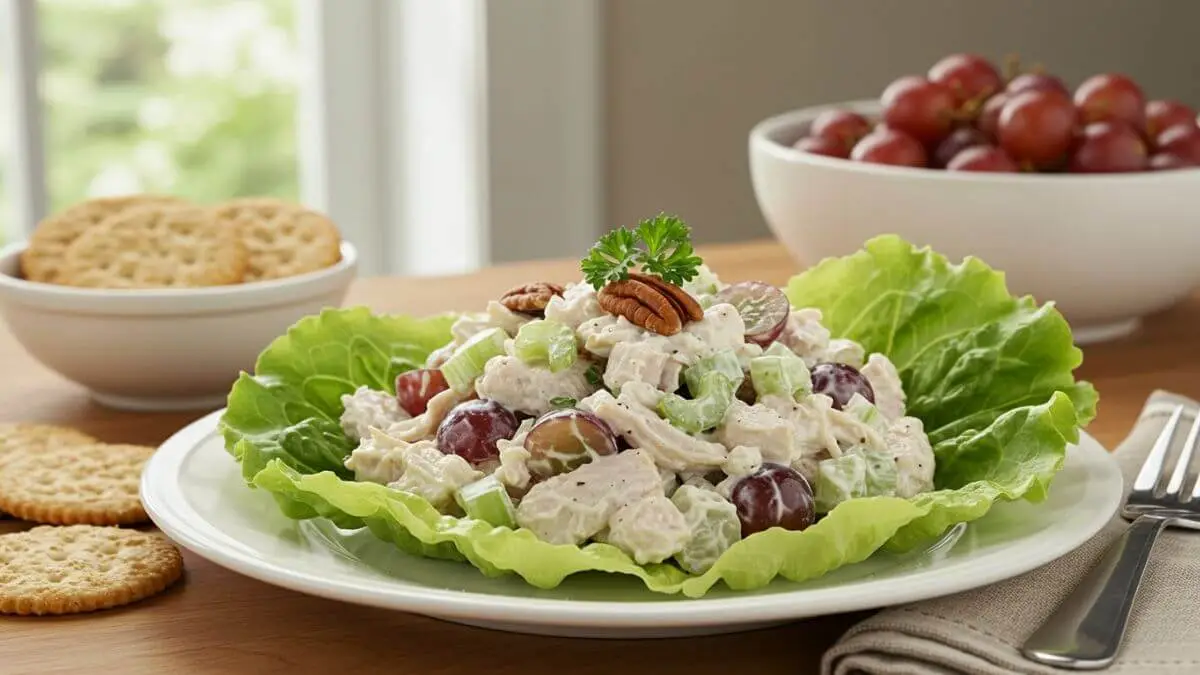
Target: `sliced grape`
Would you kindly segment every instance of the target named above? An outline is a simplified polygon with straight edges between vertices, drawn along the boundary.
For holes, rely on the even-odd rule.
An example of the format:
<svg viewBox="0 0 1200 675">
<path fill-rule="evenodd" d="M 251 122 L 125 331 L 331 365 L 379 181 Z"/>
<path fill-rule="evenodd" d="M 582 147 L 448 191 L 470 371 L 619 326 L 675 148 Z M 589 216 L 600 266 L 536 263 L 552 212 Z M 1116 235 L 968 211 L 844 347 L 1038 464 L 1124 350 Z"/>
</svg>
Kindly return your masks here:
<svg viewBox="0 0 1200 675">
<path fill-rule="evenodd" d="M 812 490 L 807 480 L 793 468 L 773 463 L 763 463 L 757 472 L 738 481 L 732 488 L 731 501 L 737 510 L 743 538 L 774 527 L 798 531 L 808 528 L 815 520 L 814 500 Z"/>
<path fill-rule="evenodd" d="M 519 328 L 513 344 L 514 355 L 529 365 L 545 365 L 552 372 L 560 372 L 570 367 L 575 363 L 578 353 L 578 348 L 574 332 L 570 327 L 553 320 L 542 319 L 528 322 Z"/>
<path fill-rule="evenodd" d="M 426 412 L 428 401 L 439 393 L 450 388 L 441 370 L 421 368 L 408 371 L 399 375 L 396 379 L 395 385 L 398 404 L 413 417 Z"/>
<path fill-rule="evenodd" d="M 547 413 L 537 420 L 525 438 L 524 447 L 531 454 L 526 466 L 535 477 L 546 478 L 571 471 L 599 456 L 616 454 L 619 449 L 616 435 L 604 421 L 592 413 L 575 409 L 562 409 Z"/>
<path fill-rule="evenodd" d="M 475 334 L 456 350 L 441 368 L 442 373 L 450 387 L 461 394 L 471 390 L 476 379 L 483 374 L 486 363 L 490 359 L 504 354 L 507 335 L 501 328 L 490 328 Z"/>
<path fill-rule="evenodd" d="M 458 454 L 476 467 L 498 460 L 497 440 L 511 439 L 516 432 L 519 423 L 515 415 L 495 401 L 487 399 L 474 399 L 460 404 L 451 410 L 439 426 L 436 436 L 437 446 L 444 454 Z"/>
<path fill-rule="evenodd" d="M 700 574 L 708 570 L 721 554 L 741 538 L 741 525 L 736 507 L 714 491 L 691 485 L 682 485 L 671 495 L 671 500 L 683 515 L 693 535 L 681 551 L 674 557 L 683 569 L 694 574 Z"/>
<path fill-rule="evenodd" d="M 855 368 L 849 365 L 840 363 L 819 363 L 813 367 L 811 374 L 812 390 L 814 394 L 823 394 L 833 399 L 833 409 L 841 410 L 849 403 L 853 396 L 857 393 L 871 403 L 875 402 L 874 392 L 869 381 Z"/>
<path fill-rule="evenodd" d="M 516 528 L 514 506 L 505 486 L 493 474 L 461 487 L 455 494 L 455 500 L 463 510 L 467 517 L 483 521 L 498 527 Z"/>
<path fill-rule="evenodd" d="M 690 400 L 674 394 L 667 394 L 659 402 L 659 412 L 675 427 L 689 433 L 699 433 L 717 426 L 722 420 L 734 397 L 737 385 L 720 372 L 712 371 L 700 378 L 696 389 L 689 388 L 693 396 Z"/>
<path fill-rule="evenodd" d="M 733 284 L 721 290 L 717 295 L 717 301 L 732 304 L 737 310 L 745 325 L 745 340 L 764 347 L 777 339 L 785 327 L 790 311 L 790 303 L 785 295 L 778 287 L 762 282 L 746 281 Z"/>
<path fill-rule="evenodd" d="M 711 372 L 719 372 L 740 387 L 745 376 L 737 356 L 732 350 L 723 350 L 710 356 L 701 359 L 691 366 L 685 369 L 683 373 L 685 382 L 690 392 L 697 392 L 702 386 L 701 381 L 704 376 Z"/>
</svg>

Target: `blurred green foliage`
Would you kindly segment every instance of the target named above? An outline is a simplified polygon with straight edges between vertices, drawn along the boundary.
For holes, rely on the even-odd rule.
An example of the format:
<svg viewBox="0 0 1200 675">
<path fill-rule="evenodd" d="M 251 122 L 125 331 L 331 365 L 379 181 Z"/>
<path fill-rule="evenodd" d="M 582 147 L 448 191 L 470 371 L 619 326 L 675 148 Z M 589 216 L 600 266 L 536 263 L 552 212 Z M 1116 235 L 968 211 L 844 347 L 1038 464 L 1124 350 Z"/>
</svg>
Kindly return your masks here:
<svg viewBox="0 0 1200 675">
<path fill-rule="evenodd" d="M 245 194 L 296 198 L 298 187 L 295 128 L 297 59 L 293 0 L 39 0 L 39 12 L 47 171 L 52 212 L 93 195 L 140 191 L 171 193 L 207 203 Z"/>
</svg>

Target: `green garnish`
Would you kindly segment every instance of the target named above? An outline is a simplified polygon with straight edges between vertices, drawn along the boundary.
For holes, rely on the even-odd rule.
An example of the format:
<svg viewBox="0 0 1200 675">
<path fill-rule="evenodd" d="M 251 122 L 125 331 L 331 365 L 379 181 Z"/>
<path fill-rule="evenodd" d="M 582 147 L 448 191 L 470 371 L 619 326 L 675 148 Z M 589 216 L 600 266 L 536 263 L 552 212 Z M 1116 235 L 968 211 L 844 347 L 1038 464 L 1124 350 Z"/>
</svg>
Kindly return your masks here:
<svg viewBox="0 0 1200 675">
<path fill-rule="evenodd" d="M 599 366 L 592 364 L 585 372 L 585 378 L 588 383 L 593 386 L 600 386 L 603 382 L 603 376 Z"/>
<path fill-rule="evenodd" d="M 594 288 L 599 289 L 611 282 L 627 278 L 630 269 L 639 264 L 643 272 L 657 276 L 670 283 L 678 285 L 694 278 L 702 260 L 694 254 L 690 238 L 690 228 L 678 217 L 660 214 L 654 218 L 641 221 L 634 231 L 618 228 L 604 235 L 590 250 L 588 256 L 581 261 L 581 269 L 585 278 Z M 643 248 L 637 248 L 639 240 Z"/>
<path fill-rule="evenodd" d="M 549 400 L 551 407 L 557 409 L 565 409 L 574 408 L 577 403 L 576 399 L 569 397 L 562 396 L 560 397 L 554 397 Z"/>
</svg>

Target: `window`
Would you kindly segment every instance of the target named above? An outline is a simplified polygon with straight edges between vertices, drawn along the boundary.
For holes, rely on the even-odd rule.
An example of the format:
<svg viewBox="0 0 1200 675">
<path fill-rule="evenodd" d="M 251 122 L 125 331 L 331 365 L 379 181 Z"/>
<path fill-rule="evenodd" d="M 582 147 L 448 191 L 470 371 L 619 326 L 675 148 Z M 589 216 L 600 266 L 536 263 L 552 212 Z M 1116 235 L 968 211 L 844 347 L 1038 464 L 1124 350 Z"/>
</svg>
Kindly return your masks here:
<svg viewBox="0 0 1200 675">
<path fill-rule="evenodd" d="M 0 69 L 9 76 L 0 110 L 0 219 L 14 236 L 24 236 L 41 217 L 89 197 L 142 191 L 172 193 L 206 203 L 244 195 L 266 195 L 298 200 L 328 213 L 359 250 L 361 273 L 449 273 L 497 261 L 574 254 L 591 239 L 600 223 L 599 20 L 597 0 L 496 0 L 113 0 L 0 0 Z"/>
<path fill-rule="evenodd" d="M 53 212 L 89 197 L 136 192 L 172 193 L 204 203 L 242 195 L 267 195 L 293 199 L 298 197 L 295 118 L 298 67 L 293 0 L 39 0 L 38 6 L 47 190 Z"/>
</svg>

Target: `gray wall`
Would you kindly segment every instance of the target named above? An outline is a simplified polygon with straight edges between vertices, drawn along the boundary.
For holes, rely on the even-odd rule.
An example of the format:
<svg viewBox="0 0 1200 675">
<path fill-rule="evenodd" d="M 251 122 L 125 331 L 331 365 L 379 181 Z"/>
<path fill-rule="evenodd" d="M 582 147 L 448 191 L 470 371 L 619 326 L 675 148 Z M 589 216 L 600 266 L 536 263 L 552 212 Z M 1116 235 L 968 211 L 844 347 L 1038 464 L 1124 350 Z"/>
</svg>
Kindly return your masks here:
<svg viewBox="0 0 1200 675">
<path fill-rule="evenodd" d="M 1195 35 L 1200 22 L 1200 0 L 693 0 L 604 0 L 607 217 L 609 225 L 629 224 L 661 210 L 679 213 L 692 224 L 700 241 L 727 241 L 767 235 L 749 184 L 745 135 L 757 120 L 792 108 L 847 99 L 875 97 L 888 82 L 903 74 L 924 72 L 938 57 L 957 51 L 974 51 L 997 59 L 1016 51 L 1026 63 L 1041 62 L 1073 86 L 1092 73 L 1122 71 L 1141 81 L 1150 97 L 1169 97 L 1200 105 L 1200 54 Z"/>
</svg>

